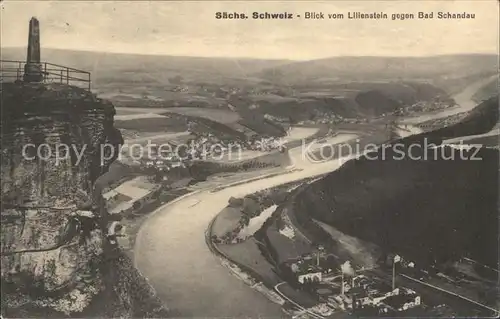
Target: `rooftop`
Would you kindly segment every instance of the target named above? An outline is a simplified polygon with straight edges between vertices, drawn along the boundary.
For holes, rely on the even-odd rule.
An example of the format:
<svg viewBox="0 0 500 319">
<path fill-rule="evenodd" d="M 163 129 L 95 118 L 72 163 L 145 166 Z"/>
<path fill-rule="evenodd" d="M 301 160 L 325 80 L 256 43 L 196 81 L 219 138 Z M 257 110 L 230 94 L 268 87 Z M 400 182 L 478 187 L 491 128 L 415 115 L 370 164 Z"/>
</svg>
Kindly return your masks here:
<svg viewBox="0 0 500 319">
<path fill-rule="evenodd" d="M 296 259 L 290 260 L 285 262 L 288 267 L 296 267 L 291 265 L 296 265 L 298 268 L 296 272 L 295 273 L 299 275 L 307 273 L 324 271 L 324 268 L 321 264 L 322 258 L 320 258 L 320 264 L 319 266 L 316 264 L 317 260 L 311 256 L 307 256 Z"/>
<path fill-rule="evenodd" d="M 398 309 L 404 305 L 404 304 L 409 302 L 413 302 L 417 296 L 416 294 L 400 294 L 398 295 L 390 296 L 384 299 L 383 303 L 393 308 Z"/>
</svg>

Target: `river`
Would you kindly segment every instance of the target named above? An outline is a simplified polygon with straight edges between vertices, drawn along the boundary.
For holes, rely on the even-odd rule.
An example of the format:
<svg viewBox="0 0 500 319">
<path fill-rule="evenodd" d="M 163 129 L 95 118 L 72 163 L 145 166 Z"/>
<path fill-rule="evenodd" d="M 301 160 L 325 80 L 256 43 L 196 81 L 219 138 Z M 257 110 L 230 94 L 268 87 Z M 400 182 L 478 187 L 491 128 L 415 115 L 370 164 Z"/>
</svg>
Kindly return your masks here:
<svg viewBox="0 0 500 319">
<path fill-rule="evenodd" d="M 302 158 L 300 151 L 292 150 L 291 154 L 297 167 L 309 167 L 303 170 L 228 188 L 214 193 L 207 190 L 192 195 L 175 203 L 165 205 L 152 214 L 141 228 L 136 240 L 135 253 L 136 265 L 152 284 L 162 300 L 178 314 L 184 317 L 278 317 L 283 316 L 279 305 L 272 303 L 263 295 L 247 286 L 239 279 L 233 276 L 209 250 L 206 245 L 204 233 L 208 224 L 226 205 L 230 196 L 239 197 L 270 187 L 335 170 L 344 162 L 339 160 L 307 165 L 299 163 L 307 160 Z M 191 205 L 193 201 L 197 202 L 196 206 Z"/>
<path fill-rule="evenodd" d="M 398 122 L 404 124 L 415 124 L 423 122 L 430 120 L 442 118 L 465 112 L 469 111 L 478 104 L 472 100 L 472 96 L 483 86 L 489 83 L 499 76 L 495 75 L 490 77 L 477 81 L 469 85 L 463 90 L 451 97 L 455 100 L 457 105 L 453 107 L 438 112 L 434 112 L 429 114 L 424 114 L 414 117 L 406 118 Z"/>
<path fill-rule="evenodd" d="M 231 196 L 240 197 L 266 188 L 309 177 L 320 175 L 338 169 L 344 161 L 336 160 L 326 162 L 312 163 L 302 157 L 301 147 L 289 150 L 293 163 L 303 170 L 232 187 L 213 193 L 207 190 L 187 196 L 187 198 L 162 206 L 149 217 L 139 231 L 135 246 L 135 264 L 155 288 L 160 298 L 173 310 L 175 316 L 190 317 L 283 317 L 280 306 L 269 301 L 265 296 L 249 287 L 239 279 L 231 275 L 230 271 L 221 265 L 220 260 L 212 254 L 206 245 L 204 233 L 209 223 L 226 205 Z M 473 93 L 469 89 L 469 100 Z"/>
</svg>

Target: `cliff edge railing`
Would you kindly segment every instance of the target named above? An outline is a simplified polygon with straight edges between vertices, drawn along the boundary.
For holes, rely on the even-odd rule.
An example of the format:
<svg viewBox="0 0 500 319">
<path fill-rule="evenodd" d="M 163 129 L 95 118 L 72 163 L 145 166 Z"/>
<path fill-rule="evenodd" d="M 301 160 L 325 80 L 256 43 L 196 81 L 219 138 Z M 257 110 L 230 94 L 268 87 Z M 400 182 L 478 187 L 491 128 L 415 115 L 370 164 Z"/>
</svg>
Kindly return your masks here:
<svg viewBox="0 0 500 319">
<path fill-rule="evenodd" d="M 47 62 L 40 62 L 38 65 L 43 77 L 41 83 L 58 83 L 77 86 L 90 91 L 91 87 L 91 76 L 90 72 L 85 71 L 60 65 Z M 23 81 L 23 77 L 25 73 L 25 61 L 7 60 L 0 60 L 0 83 L 7 82 Z"/>
</svg>

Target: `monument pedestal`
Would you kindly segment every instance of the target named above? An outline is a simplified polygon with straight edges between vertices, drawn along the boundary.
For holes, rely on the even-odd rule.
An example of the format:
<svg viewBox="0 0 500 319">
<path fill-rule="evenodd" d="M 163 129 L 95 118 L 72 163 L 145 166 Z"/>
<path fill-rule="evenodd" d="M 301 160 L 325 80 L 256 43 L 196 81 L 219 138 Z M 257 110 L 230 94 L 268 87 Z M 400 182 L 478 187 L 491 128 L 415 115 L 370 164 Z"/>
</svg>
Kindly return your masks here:
<svg viewBox="0 0 500 319">
<path fill-rule="evenodd" d="M 26 64 L 25 64 L 23 80 L 25 82 L 42 82 L 44 78 L 42 67 L 40 60 L 40 35 L 39 22 L 34 16 L 30 21 L 29 28 L 28 43 Z"/>
<path fill-rule="evenodd" d="M 42 82 L 44 78 L 43 76 L 42 65 L 39 63 L 27 63 L 24 68 L 24 72 L 23 81 L 32 83 L 33 82 Z"/>
</svg>

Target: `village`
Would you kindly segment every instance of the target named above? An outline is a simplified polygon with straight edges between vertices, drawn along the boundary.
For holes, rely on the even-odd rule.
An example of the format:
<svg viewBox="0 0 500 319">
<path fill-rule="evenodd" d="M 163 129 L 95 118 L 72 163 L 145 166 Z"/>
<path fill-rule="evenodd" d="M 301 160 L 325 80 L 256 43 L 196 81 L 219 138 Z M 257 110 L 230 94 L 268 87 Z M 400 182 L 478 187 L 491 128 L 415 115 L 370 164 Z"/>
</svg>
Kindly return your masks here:
<svg viewBox="0 0 500 319">
<path fill-rule="evenodd" d="M 340 311 L 360 316 L 394 315 L 415 308 L 424 306 L 420 295 L 410 289 L 396 286 L 395 280 L 396 264 L 406 268 L 413 268 L 415 263 L 405 261 L 398 255 L 393 256 L 392 260 L 393 266 L 393 279 L 392 286 L 376 276 L 366 268 L 354 269 L 349 260 L 339 265 L 334 255 L 328 253 L 320 247 L 316 253 L 311 255 L 304 255 L 299 258 L 288 260 L 279 266 L 288 283 L 296 289 L 312 296 L 318 301 L 317 305 L 295 313 L 296 317 L 306 313 L 312 313 L 327 317 Z M 279 284 L 275 289 L 279 292 Z"/>
</svg>

